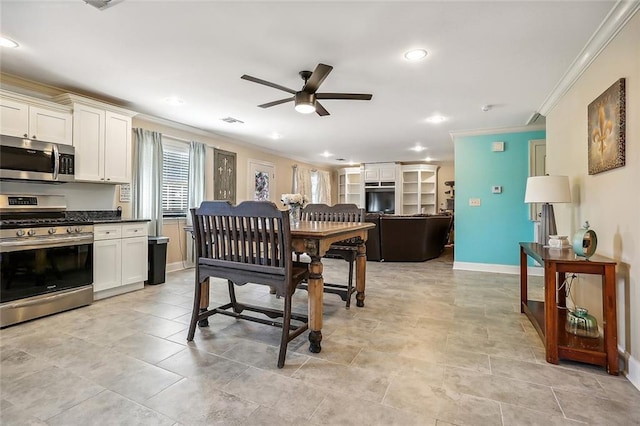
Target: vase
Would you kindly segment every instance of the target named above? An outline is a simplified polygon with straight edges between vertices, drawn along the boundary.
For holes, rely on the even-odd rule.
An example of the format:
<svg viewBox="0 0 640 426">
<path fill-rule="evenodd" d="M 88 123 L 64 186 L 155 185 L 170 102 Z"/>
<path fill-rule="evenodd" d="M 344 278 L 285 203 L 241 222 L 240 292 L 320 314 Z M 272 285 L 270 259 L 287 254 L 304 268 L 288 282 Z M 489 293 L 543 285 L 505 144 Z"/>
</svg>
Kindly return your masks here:
<svg viewBox="0 0 640 426">
<path fill-rule="evenodd" d="M 301 206 L 290 206 L 289 212 L 290 218 L 290 225 L 293 226 L 297 226 L 300 224 L 301 216 Z"/>
</svg>

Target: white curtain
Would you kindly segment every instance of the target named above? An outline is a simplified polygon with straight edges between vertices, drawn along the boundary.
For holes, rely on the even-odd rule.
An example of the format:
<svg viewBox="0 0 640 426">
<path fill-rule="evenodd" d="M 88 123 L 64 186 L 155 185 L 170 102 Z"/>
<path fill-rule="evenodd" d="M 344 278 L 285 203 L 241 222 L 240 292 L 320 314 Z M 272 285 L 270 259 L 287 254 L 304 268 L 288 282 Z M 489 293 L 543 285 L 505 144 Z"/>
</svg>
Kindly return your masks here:
<svg viewBox="0 0 640 426">
<path fill-rule="evenodd" d="M 188 208 L 199 207 L 205 196 L 205 167 L 206 145 L 202 143 L 191 141 L 190 143 L 189 156 L 189 172 L 188 195 Z M 190 226 L 192 222 L 191 212 L 187 210 L 187 225 Z"/>
<path fill-rule="evenodd" d="M 331 176 L 330 172 L 324 171 L 316 171 L 318 180 L 317 189 L 317 198 L 319 203 L 323 203 L 331 206 Z"/>
<path fill-rule="evenodd" d="M 312 198 L 311 171 L 308 169 L 302 168 L 296 165 L 297 166 L 293 166 L 293 185 L 292 192 L 307 196 L 310 201 Z"/>
<path fill-rule="evenodd" d="M 137 128 L 134 131 L 134 142 L 132 188 L 132 216 L 137 219 L 149 219 L 149 236 L 161 236 L 163 224 L 162 207 L 162 178 L 163 160 L 162 137 L 161 133 Z"/>
</svg>

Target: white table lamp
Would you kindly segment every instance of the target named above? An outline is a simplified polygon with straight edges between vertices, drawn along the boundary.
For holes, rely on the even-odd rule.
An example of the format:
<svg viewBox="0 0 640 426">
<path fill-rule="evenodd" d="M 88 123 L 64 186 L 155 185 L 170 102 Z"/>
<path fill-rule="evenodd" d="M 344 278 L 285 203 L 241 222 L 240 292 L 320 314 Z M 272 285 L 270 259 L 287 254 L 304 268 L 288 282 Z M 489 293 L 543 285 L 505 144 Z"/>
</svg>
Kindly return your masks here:
<svg viewBox="0 0 640 426">
<path fill-rule="evenodd" d="M 525 196 L 525 203 L 543 203 L 539 233 L 539 242 L 544 245 L 548 245 L 549 235 L 556 235 L 557 231 L 552 203 L 567 203 L 571 202 L 571 196 L 568 176 L 554 176 L 546 175 L 529 177 L 527 181 Z"/>
</svg>

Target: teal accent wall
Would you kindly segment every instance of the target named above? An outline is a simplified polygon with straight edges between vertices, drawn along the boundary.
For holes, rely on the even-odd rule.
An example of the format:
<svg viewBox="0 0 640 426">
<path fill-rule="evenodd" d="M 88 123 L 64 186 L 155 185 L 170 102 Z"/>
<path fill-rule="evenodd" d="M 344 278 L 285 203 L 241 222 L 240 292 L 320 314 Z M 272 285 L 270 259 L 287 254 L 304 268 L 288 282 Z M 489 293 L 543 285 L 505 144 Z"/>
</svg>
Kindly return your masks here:
<svg viewBox="0 0 640 426">
<path fill-rule="evenodd" d="M 542 130 L 516 133 L 501 133 L 493 135 L 464 136 L 455 138 L 455 241 L 454 250 L 456 262 L 463 262 L 506 265 L 519 265 L 519 241 L 533 241 L 533 225 L 528 216 L 529 208 L 524 199 L 529 160 L 529 140 L 544 139 L 546 132 Z M 492 152 L 492 146 L 495 141 L 505 142 L 505 150 L 501 152 Z M 469 206 L 469 198 L 478 198 L 482 201 L 479 207 Z M 502 186 L 502 194 L 493 194 L 491 188 L 496 185 Z"/>
</svg>

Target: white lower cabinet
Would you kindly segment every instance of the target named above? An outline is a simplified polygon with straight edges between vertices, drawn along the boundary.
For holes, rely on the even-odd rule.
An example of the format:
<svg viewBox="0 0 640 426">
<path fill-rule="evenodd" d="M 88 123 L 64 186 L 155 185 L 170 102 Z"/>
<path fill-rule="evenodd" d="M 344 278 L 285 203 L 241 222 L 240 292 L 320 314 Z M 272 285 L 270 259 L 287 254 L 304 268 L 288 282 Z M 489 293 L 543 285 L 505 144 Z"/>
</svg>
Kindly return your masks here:
<svg viewBox="0 0 640 426">
<path fill-rule="evenodd" d="M 147 278 L 148 264 L 147 222 L 135 222 L 123 224 L 100 224 L 94 226 L 94 299 L 98 299 L 111 296 L 144 287 L 144 282 Z"/>
</svg>

